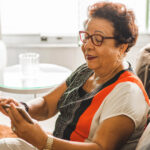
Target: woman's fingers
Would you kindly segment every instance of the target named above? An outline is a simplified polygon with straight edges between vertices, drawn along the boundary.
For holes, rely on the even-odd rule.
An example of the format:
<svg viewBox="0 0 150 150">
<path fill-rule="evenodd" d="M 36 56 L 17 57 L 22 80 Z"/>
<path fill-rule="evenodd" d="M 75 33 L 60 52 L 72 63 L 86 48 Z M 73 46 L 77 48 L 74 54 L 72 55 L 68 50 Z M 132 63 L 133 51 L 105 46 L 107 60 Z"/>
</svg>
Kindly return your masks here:
<svg viewBox="0 0 150 150">
<path fill-rule="evenodd" d="M 8 116 L 7 112 L 5 110 L 2 106 L 5 106 L 7 104 L 11 104 L 12 103 L 16 105 L 17 106 L 20 104 L 11 98 L 9 98 L 1 97 L 0 100 L 0 113 L 1 111 L 4 115 Z"/>
<path fill-rule="evenodd" d="M 1 97 L 0 100 L 0 113 L 1 111 L 4 115 L 8 116 L 7 112 L 6 112 L 2 106 L 5 105 L 6 105 L 6 99 Z"/>
<path fill-rule="evenodd" d="M 19 124 L 24 122 L 25 120 L 22 116 L 18 111 L 13 103 L 11 103 L 10 106 L 10 110 L 11 114 L 13 117 L 15 122 Z"/>
<path fill-rule="evenodd" d="M 11 120 L 13 127 L 12 125 L 12 129 L 19 137 L 20 135 L 20 133 L 18 133 L 22 130 L 20 129 L 25 127 L 23 127 L 26 122 L 22 116 L 20 114 L 17 109 L 16 109 L 14 104 L 10 104 L 11 107 L 8 109 L 8 114 Z"/>
<path fill-rule="evenodd" d="M 7 99 L 3 98 L 0 98 L 0 105 L 2 105 L 6 104 Z"/>
<path fill-rule="evenodd" d="M 8 116 L 8 113 L 4 110 L 2 106 L 0 104 L 0 113 L 1 111 L 4 115 Z"/>
<path fill-rule="evenodd" d="M 28 130 L 29 126 L 31 126 L 31 124 L 26 121 L 18 111 L 15 105 L 14 104 L 10 104 L 10 107 L 8 111 L 8 114 L 11 120 L 11 124 L 13 132 L 16 134 L 17 134 L 17 136 L 22 138 L 25 133 L 29 131 L 28 135 L 29 134 L 31 133 L 30 130 Z"/>
<path fill-rule="evenodd" d="M 11 128 L 15 127 L 16 129 L 17 125 L 16 121 L 10 110 L 9 108 L 8 113 L 8 114 L 10 118 L 12 123 L 11 124 Z"/>
<path fill-rule="evenodd" d="M 6 104 L 14 103 L 16 106 L 19 106 L 19 103 L 14 100 L 15 99 L 10 98 L 8 100 L 7 98 Z"/>
</svg>

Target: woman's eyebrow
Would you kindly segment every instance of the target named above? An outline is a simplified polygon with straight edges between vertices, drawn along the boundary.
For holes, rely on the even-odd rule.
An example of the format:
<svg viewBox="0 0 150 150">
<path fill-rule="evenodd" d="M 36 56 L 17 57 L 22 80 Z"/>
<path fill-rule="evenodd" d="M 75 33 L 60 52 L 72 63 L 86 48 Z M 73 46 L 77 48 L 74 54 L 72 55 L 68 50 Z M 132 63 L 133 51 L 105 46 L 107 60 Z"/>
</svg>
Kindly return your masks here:
<svg viewBox="0 0 150 150">
<path fill-rule="evenodd" d="M 102 31 L 96 30 L 95 32 L 97 33 L 98 32 L 104 34 Z"/>
</svg>

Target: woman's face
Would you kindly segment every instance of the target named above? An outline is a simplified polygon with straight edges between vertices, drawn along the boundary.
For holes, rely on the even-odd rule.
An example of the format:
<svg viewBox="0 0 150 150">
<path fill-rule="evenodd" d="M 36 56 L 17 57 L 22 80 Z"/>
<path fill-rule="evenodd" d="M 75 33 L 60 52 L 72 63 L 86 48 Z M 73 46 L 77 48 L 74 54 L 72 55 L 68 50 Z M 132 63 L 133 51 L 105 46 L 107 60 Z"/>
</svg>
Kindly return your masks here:
<svg viewBox="0 0 150 150">
<path fill-rule="evenodd" d="M 116 47 L 115 44 L 115 39 L 104 39 L 101 45 L 99 46 L 95 46 L 92 42 L 90 38 L 82 45 L 82 50 L 86 61 L 89 68 L 95 70 L 99 69 L 100 71 L 104 73 L 108 73 L 119 65 L 120 62 L 122 63 L 122 60 L 120 61 L 120 56 L 125 54 L 121 54 L 121 49 L 120 51 L 121 46 Z M 111 22 L 110 22 L 105 19 L 95 18 L 91 18 L 87 23 L 85 31 L 88 32 L 89 35 L 98 34 L 99 34 L 105 37 L 113 37 L 114 35 L 114 28 Z"/>
</svg>

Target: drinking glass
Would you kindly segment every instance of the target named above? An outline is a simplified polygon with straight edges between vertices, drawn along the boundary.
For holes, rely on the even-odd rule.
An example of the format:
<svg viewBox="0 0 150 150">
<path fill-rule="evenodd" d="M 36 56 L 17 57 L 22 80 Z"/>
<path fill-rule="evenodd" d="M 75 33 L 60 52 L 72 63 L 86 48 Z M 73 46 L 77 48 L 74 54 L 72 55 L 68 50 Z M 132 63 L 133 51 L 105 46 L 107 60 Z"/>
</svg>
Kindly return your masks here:
<svg viewBox="0 0 150 150">
<path fill-rule="evenodd" d="M 24 76 L 30 76 L 34 77 L 36 74 L 37 76 L 37 74 L 39 70 L 39 61 L 40 55 L 37 53 L 22 53 L 20 54 L 19 55 L 19 63 L 21 66 L 21 71 Z"/>
</svg>

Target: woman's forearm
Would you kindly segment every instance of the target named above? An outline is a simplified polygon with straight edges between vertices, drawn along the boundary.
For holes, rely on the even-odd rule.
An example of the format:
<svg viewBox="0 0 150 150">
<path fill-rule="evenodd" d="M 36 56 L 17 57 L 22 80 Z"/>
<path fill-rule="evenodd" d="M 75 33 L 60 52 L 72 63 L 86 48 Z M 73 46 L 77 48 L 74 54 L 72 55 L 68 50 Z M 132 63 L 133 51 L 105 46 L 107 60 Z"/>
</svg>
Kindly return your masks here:
<svg viewBox="0 0 150 150">
<path fill-rule="evenodd" d="M 51 91 L 51 92 L 44 96 L 45 97 L 34 99 L 34 100 L 29 102 L 28 104 L 29 108 L 29 114 L 35 119 L 41 121 L 39 120 L 44 120 L 49 118 L 53 116 L 57 113 L 57 105 L 60 98 L 66 90 L 67 88 L 66 82 L 64 82 L 57 87 L 52 90 Z"/>
<path fill-rule="evenodd" d="M 48 118 L 48 108 L 46 104 L 46 102 L 45 102 L 43 97 L 39 97 L 39 98 L 33 100 L 28 103 L 29 108 L 29 112 L 28 112 L 32 118 L 33 118 L 39 121 L 44 120 Z"/>
<path fill-rule="evenodd" d="M 52 148 L 50 149 L 55 150 L 103 150 L 103 149 L 99 144 L 92 142 L 91 143 L 77 142 L 69 141 L 57 138 L 54 138 L 53 141 Z"/>
</svg>

